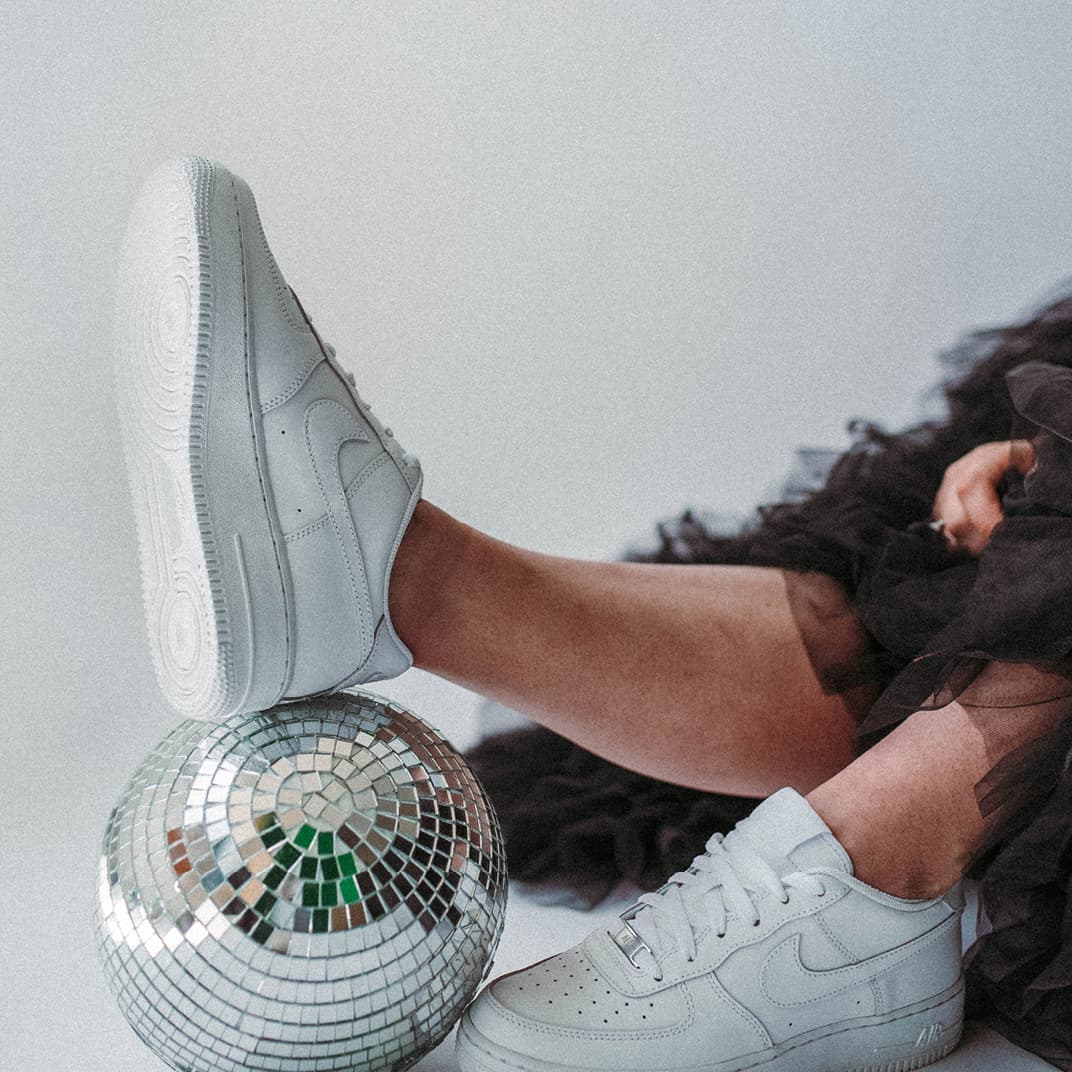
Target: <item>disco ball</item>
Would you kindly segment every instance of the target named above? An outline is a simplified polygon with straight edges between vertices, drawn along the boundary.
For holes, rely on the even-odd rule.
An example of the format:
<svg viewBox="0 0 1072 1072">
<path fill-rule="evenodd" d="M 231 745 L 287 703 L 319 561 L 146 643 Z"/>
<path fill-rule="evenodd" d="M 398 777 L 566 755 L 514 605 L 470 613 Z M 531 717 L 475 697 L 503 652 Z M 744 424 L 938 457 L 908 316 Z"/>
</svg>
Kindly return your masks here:
<svg viewBox="0 0 1072 1072">
<path fill-rule="evenodd" d="M 136 771 L 107 823 L 99 867 L 96 922 L 98 946 L 109 981 L 133 1030 L 167 1063 L 186 1072 L 231 1069 L 315 1072 L 406 1068 L 444 1038 L 485 975 L 502 927 L 507 894 L 501 834 L 489 802 L 461 756 L 433 730 L 402 707 L 368 694 L 340 695 L 233 717 L 216 726 L 189 719 L 161 742 Z"/>
</svg>

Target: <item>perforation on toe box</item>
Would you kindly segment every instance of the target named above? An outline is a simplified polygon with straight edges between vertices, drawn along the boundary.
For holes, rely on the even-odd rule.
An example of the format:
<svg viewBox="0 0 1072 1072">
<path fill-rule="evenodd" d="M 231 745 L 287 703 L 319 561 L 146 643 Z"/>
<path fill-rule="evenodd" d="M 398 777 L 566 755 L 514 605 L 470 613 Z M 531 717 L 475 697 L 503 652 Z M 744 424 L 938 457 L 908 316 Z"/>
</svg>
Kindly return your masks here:
<svg viewBox="0 0 1072 1072">
<path fill-rule="evenodd" d="M 498 1002 L 517 1015 L 549 1025 L 577 1030 L 647 1032 L 672 1028 L 688 1017 L 688 1008 L 681 989 L 673 989 L 646 996 L 625 995 L 608 981 L 578 946 L 526 969 L 504 977 L 492 985 L 492 993 Z"/>
</svg>

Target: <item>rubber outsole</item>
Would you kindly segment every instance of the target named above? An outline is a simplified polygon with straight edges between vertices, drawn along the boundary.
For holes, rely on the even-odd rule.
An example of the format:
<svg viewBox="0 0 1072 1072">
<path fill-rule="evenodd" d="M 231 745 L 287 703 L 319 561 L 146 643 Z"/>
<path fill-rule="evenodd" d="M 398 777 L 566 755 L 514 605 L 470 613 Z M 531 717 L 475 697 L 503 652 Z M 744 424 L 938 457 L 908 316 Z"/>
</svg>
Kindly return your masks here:
<svg viewBox="0 0 1072 1072">
<path fill-rule="evenodd" d="M 258 408 L 250 379 L 243 240 L 235 177 L 205 159 L 190 157 L 167 162 L 148 179 L 133 207 L 121 257 L 117 295 L 116 392 L 137 531 L 146 631 L 156 677 L 168 703 L 183 715 L 212 719 L 273 704 L 282 693 L 289 663 L 285 566 L 277 547 L 281 543 L 257 449 Z M 207 478 L 208 453 L 227 459 L 227 478 L 213 484 Z M 248 559 L 254 559 L 256 575 L 248 577 Z"/>
</svg>

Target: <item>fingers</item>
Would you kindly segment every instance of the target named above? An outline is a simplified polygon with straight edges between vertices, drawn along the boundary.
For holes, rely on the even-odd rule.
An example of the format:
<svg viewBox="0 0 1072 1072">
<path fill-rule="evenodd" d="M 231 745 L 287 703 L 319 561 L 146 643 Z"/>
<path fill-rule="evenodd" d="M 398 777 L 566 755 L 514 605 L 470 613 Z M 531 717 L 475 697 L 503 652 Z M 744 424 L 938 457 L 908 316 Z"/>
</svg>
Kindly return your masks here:
<svg viewBox="0 0 1072 1072">
<path fill-rule="evenodd" d="M 1035 465 L 1037 460 L 1034 444 L 1029 439 L 1018 439 L 1010 442 L 1010 466 L 1018 470 L 1025 477 Z"/>
<path fill-rule="evenodd" d="M 966 511 L 957 497 L 948 495 L 944 498 L 940 495 L 935 504 L 934 514 L 942 523 L 940 531 L 951 550 L 957 549 L 960 545 L 959 541 L 965 532 L 969 524 Z"/>
<path fill-rule="evenodd" d="M 1003 518 L 1001 506 L 994 487 L 987 483 L 980 482 L 969 485 L 960 492 L 958 505 L 959 509 L 953 519 L 946 518 L 945 532 L 954 542 L 956 547 L 965 549 L 974 555 L 980 554 L 989 540 L 992 530 Z"/>
<path fill-rule="evenodd" d="M 1004 518 L 996 488 L 1007 470 L 1013 466 L 1022 472 L 1033 463 L 1034 453 L 1029 442 L 1025 440 L 982 444 L 954 463 L 946 470 L 934 504 L 933 515 L 944 523 L 942 530 L 951 549 L 964 549 L 977 556 L 984 549 L 994 528 Z"/>
</svg>

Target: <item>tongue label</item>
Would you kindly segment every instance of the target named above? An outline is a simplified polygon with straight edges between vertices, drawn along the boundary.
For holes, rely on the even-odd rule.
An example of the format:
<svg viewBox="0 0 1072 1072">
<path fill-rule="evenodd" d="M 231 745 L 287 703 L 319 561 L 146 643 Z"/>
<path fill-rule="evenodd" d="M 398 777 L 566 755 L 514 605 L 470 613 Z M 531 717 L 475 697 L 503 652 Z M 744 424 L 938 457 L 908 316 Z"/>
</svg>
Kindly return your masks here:
<svg viewBox="0 0 1072 1072">
<path fill-rule="evenodd" d="M 635 966 L 640 967 L 635 957 L 642 949 L 650 953 L 650 948 L 633 929 L 628 923 L 623 923 L 622 927 L 617 933 L 610 935 L 614 942 Z"/>
</svg>

